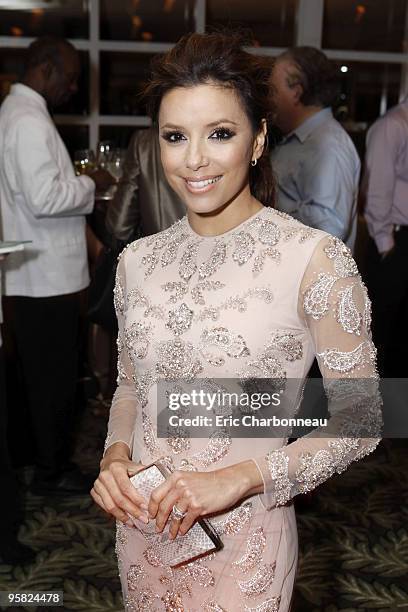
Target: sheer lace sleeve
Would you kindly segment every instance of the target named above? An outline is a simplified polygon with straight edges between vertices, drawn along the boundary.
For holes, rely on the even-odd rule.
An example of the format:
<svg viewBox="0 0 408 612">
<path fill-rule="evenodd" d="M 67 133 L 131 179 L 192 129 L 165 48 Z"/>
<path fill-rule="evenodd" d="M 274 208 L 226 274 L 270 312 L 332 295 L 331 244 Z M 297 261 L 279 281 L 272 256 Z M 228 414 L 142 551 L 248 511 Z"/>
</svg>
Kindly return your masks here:
<svg viewBox="0 0 408 612">
<path fill-rule="evenodd" d="M 133 372 L 133 367 L 129 357 L 125 341 L 125 317 L 127 305 L 125 263 L 125 250 L 120 257 L 117 269 L 114 296 L 115 309 L 118 321 L 118 336 L 117 340 L 118 352 L 118 361 L 117 365 L 118 375 L 117 381 L 118 385 L 112 401 L 104 452 L 113 444 L 117 442 L 126 442 L 131 452 L 133 441 L 133 434 L 138 402 L 132 376 Z"/>
<path fill-rule="evenodd" d="M 285 504 L 296 494 L 310 491 L 334 474 L 343 472 L 350 463 L 361 458 L 374 450 L 378 443 L 382 424 L 381 404 L 375 361 L 376 350 L 371 340 L 370 323 L 370 302 L 354 261 L 348 248 L 337 238 L 330 236 L 321 240 L 314 252 L 303 277 L 299 293 L 298 311 L 309 331 L 322 375 L 329 408 L 330 416 L 327 427 L 301 438 L 281 449 L 271 451 L 265 456 L 254 459 L 264 479 L 264 494 L 260 497 L 267 508 Z"/>
</svg>

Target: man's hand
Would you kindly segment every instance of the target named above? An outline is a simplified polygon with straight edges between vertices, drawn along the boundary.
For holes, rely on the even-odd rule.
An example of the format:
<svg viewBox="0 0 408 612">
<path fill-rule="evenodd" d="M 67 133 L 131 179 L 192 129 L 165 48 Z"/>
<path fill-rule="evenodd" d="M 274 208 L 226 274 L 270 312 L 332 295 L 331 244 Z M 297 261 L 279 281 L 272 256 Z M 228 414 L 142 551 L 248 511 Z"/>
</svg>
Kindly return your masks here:
<svg viewBox="0 0 408 612">
<path fill-rule="evenodd" d="M 104 169 L 98 169 L 87 175 L 95 182 L 97 192 L 98 191 L 106 191 L 108 188 L 116 183 L 115 179 L 109 172 Z"/>
</svg>

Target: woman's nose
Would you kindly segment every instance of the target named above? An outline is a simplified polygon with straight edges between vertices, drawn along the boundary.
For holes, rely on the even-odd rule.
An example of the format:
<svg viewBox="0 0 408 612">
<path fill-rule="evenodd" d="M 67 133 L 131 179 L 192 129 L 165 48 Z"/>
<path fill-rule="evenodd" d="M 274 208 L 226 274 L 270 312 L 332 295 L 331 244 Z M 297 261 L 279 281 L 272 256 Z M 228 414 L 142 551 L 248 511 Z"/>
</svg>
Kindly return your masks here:
<svg viewBox="0 0 408 612">
<path fill-rule="evenodd" d="M 208 157 L 205 151 L 204 145 L 200 143 L 190 143 L 187 152 L 186 161 L 186 165 L 189 169 L 193 170 L 197 170 L 201 167 L 208 165 Z"/>
</svg>

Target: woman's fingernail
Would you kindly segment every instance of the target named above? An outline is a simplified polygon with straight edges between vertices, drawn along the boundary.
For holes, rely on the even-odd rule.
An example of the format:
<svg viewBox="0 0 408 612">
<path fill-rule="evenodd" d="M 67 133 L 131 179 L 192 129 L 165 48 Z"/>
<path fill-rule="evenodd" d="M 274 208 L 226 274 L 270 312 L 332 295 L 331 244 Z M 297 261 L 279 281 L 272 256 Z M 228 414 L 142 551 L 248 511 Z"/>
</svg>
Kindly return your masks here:
<svg viewBox="0 0 408 612">
<path fill-rule="evenodd" d="M 128 519 L 124 524 L 128 527 L 134 527 L 133 521 L 130 519 Z"/>
<path fill-rule="evenodd" d="M 147 515 L 146 515 L 143 514 L 139 516 L 138 519 L 145 524 L 147 524 L 149 523 L 149 519 Z"/>
<path fill-rule="evenodd" d="M 148 508 L 148 505 L 144 503 L 141 503 L 143 504 L 139 504 L 141 505 L 139 506 L 141 510 L 143 510 L 147 512 Z"/>
</svg>

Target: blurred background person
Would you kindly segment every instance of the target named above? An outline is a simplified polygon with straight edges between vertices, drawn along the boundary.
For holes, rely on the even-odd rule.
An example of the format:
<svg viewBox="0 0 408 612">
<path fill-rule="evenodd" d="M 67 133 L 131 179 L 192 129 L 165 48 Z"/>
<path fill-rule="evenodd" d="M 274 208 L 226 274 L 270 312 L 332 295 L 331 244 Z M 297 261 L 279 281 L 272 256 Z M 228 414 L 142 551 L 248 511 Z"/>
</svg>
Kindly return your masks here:
<svg viewBox="0 0 408 612">
<path fill-rule="evenodd" d="M 0 517 L 0 560 L 4 563 L 12 565 L 31 562 L 36 555 L 33 550 L 17 540 L 17 533 L 23 518 L 23 506 L 21 493 L 18 481 L 9 456 L 7 437 L 7 426 L 6 391 L 3 358 L 2 338 L 0 329 L 0 487 L 4 495 L 7 491 L 7 503 L 1 504 Z M 2 321 L 1 294 L 1 269 L 5 256 L 0 254 L 0 325 Z"/>
<path fill-rule="evenodd" d="M 185 209 L 182 202 L 168 183 L 162 168 L 157 130 L 150 128 L 146 130 L 139 130 L 134 133 L 129 145 L 124 166 L 124 172 L 113 201 L 107 212 L 106 225 L 108 233 L 113 238 L 113 243 L 118 242 L 124 245 L 134 238 L 150 235 L 166 229 L 185 214 Z"/>
<path fill-rule="evenodd" d="M 115 385 L 116 341 L 117 327 L 112 298 L 118 255 L 125 246 L 134 239 L 156 233 L 165 229 L 184 215 L 185 211 L 182 202 L 168 183 L 162 168 L 158 135 L 155 129 L 149 128 L 144 130 L 136 130 L 132 136 L 126 153 L 122 174 L 113 198 L 106 211 L 105 228 L 97 240 L 93 236 L 94 252 L 99 253 L 96 260 L 90 287 L 90 299 L 89 318 L 95 325 L 91 326 L 91 334 L 89 346 L 89 359 L 92 371 L 99 383 L 101 404 L 93 409 L 95 414 L 106 414 L 110 406 L 110 401 Z"/>
<path fill-rule="evenodd" d="M 353 142 L 338 121 L 334 119 L 331 108 L 337 96 L 338 86 L 335 69 L 322 51 L 311 47 L 293 47 L 276 58 L 271 74 L 271 96 L 276 109 L 275 123 L 284 137 L 272 152 L 272 162 L 278 185 L 278 208 L 308 225 L 328 232 L 340 238 L 353 250 L 357 225 L 357 200 L 360 170 L 360 161 Z"/>
<path fill-rule="evenodd" d="M 0 194 L 2 227 L 5 240 L 29 240 L 33 242 L 26 250 L 10 255 L 7 260 L 4 283 L 5 325 L 10 342 L 14 345 L 16 362 L 12 366 L 21 370 L 27 405 L 28 416 L 23 411 L 23 406 L 18 406 L 19 420 L 14 442 L 18 446 L 21 431 L 27 423 L 34 450 L 32 459 L 35 469 L 31 487 L 33 493 L 44 494 L 61 491 L 77 492 L 86 490 L 90 483 L 70 460 L 76 382 L 77 378 L 79 302 L 80 293 L 89 283 L 85 233 L 85 215 L 93 210 L 95 188 L 106 188 L 113 180 L 107 172 L 98 170 L 90 176 L 76 177 L 70 157 L 50 115 L 50 110 L 65 102 L 76 92 L 80 66 L 78 53 L 70 43 L 63 39 L 46 37 L 34 41 L 27 50 L 25 71 L 21 82 L 13 85 L 0 110 Z"/>
<path fill-rule="evenodd" d="M 408 377 L 408 368 L 405 350 L 408 338 L 408 278 L 407 274 L 408 262 L 408 101 L 406 97 L 403 102 L 390 110 L 373 124 L 368 132 L 365 165 L 364 189 L 366 201 L 364 214 L 370 238 L 367 254 L 367 284 L 373 304 L 373 335 L 378 351 L 378 366 L 381 375 L 387 377 Z"/>
</svg>

